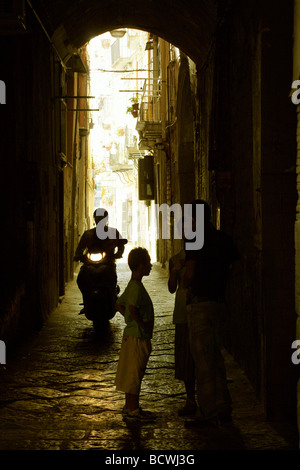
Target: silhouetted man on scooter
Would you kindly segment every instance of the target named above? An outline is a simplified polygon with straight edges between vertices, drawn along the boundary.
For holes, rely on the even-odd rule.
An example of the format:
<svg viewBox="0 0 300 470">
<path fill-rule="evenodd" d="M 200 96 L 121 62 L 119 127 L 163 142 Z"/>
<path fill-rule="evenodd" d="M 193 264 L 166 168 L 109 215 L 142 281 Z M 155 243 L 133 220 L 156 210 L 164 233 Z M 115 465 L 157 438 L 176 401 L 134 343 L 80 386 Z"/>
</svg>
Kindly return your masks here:
<svg viewBox="0 0 300 470">
<path fill-rule="evenodd" d="M 124 252 L 125 245 L 129 240 L 122 238 L 122 237 L 117 229 L 108 226 L 108 213 L 105 209 L 99 208 L 95 210 L 93 215 L 96 226 L 91 229 L 85 231 L 80 240 L 74 256 L 74 261 L 84 261 L 84 258 L 87 252 L 92 253 L 97 253 L 100 251 L 105 251 L 107 256 L 116 259 L 121 258 Z M 114 252 L 117 247 L 117 253 Z"/>
<path fill-rule="evenodd" d="M 84 313 L 88 316 L 90 294 L 91 290 L 95 291 L 100 289 L 105 297 L 105 302 L 110 304 L 110 311 L 114 308 L 117 285 L 117 277 L 115 263 L 115 259 L 121 258 L 124 252 L 125 244 L 129 241 L 122 237 L 118 230 L 108 226 L 108 213 L 105 209 L 99 208 L 94 211 L 95 227 L 84 232 L 80 240 L 74 256 L 74 261 L 81 261 L 83 264 L 77 278 L 77 284 L 82 293 L 83 298 L 84 308 L 80 313 Z M 102 267 L 106 266 L 105 271 L 91 259 L 93 254 L 104 258 L 101 263 Z M 110 291 L 109 300 L 104 292 Z"/>
</svg>

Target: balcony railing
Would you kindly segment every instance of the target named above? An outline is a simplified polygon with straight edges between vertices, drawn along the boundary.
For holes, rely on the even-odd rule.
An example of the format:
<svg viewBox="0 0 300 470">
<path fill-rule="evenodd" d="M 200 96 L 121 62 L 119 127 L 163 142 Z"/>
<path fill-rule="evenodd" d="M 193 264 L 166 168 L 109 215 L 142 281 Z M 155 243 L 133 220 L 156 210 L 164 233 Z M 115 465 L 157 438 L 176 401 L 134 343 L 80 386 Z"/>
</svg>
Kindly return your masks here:
<svg viewBox="0 0 300 470">
<path fill-rule="evenodd" d="M 142 90 L 142 96 L 140 101 L 139 114 L 139 120 L 145 122 L 160 122 L 160 102 L 161 98 L 160 89 L 160 80 L 152 78 L 147 78 L 149 79 L 145 79 Z"/>
<path fill-rule="evenodd" d="M 139 150 L 148 150 L 155 147 L 154 146 L 157 140 L 161 138 L 161 129 L 160 106 L 161 101 L 160 86 L 159 80 L 155 79 L 145 79 L 142 91 L 142 96 L 140 101 L 139 114 L 136 128 L 139 133 L 140 138 L 139 143 Z"/>
</svg>

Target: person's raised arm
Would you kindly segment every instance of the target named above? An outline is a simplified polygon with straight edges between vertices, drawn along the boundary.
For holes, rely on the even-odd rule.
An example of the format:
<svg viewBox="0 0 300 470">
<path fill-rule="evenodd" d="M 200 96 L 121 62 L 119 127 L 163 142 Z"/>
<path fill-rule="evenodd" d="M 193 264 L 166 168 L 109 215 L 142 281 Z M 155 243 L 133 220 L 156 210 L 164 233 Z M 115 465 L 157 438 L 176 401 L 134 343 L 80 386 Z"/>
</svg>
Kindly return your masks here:
<svg viewBox="0 0 300 470">
<path fill-rule="evenodd" d="M 178 263 L 173 263 L 170 259 L 169 264 L 169 270 L 168 289 L 170 293 L 172 293 L 176 292 L 178 281 L 178 271 L 183 267 L 184 263 L 183 259 L 176 262 Z"/>
<path fill-rule="evenodd" d="M 183 281 L 183 285 L 185 289 L 189 288 L 191 284 L 195 274 L 195 264 L 196 264 L 194 260 L 187 260 L 185 266 L 185 271 Z"/>
</svg>

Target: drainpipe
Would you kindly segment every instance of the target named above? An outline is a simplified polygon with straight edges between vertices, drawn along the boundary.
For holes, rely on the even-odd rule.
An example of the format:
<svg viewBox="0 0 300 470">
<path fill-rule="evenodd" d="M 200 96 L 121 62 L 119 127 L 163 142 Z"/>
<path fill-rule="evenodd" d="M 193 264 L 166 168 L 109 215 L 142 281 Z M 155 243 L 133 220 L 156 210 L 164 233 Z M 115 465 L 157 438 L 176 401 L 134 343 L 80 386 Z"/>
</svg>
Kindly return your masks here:
<svg viewBox="0 0 300 470">
<path fill-rule="evenodd" d="M 166 92 L 167 72 L 167 54 L 168 50 L 167 45 L 168 43 L 164 40 L 160 39 L 161 53 L 161 113 L 162 135 L 162 140 L 165 141 L 166 139 Z"/>
<path fill-rule="evenodd" d="M 64 68 L 65 68 L 65 64 L 57 49 L 50 36 L 41 20 L 33 6 L 30 0 L 27 0 L 27 3 L 36 18 L 42 29 L 52 47 L 60 61 L 63 67 Z"/>
<path fill-rule="evenodd" d="M 72 228 L 71 245 L 70 268 L 70 273 L 73 277 L 73 257 L 75 253 L 75 232 L 78 225 L 75 215 L 76 196 L 77 182 L 77 138 L 78 116 L 79 101 L 80 100 L 76 99 L 75 124 L 74 130 L 73 153 L 73 160 L 72 187 L 71 210 L 71 218 Z M 77 87 L 76 94 L 79 95 L 79 73 L 77 73 Z"/>
<path fill-rule="evenodd" d="M 164 40 L 160 38 L 161 64 L 161 90 L 160 113 L 161 121 L 162 141 L 165 142 L 166 140 L 166 90 L 167 68 L 168 63 L 167 60 L 167 50 L 168 43 Z M 161 164 L 161 182 L 162 202 L 167 204 L 168 200 L 168 193 L 167 182 L 168 178 L 167 159 L 167 153 L 163 151 L 160 158 Z M 167 240 L 163 240 L 162 244 L 163 248 L 162 253 L 162 266 L 167 261 L 168 257 L 168 244 Z"/>
</svg>

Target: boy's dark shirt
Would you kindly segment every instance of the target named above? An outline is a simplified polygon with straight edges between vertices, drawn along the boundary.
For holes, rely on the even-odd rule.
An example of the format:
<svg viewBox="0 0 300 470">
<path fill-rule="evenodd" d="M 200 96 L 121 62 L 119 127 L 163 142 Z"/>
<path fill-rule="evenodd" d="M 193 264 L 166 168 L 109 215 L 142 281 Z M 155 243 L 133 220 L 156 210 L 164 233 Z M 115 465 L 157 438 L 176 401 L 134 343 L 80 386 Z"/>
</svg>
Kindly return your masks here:
<svg viewBox="0 0 300 470">
<path fill-rule="evenodd" d="M 209 229 L 205 231 L 203 248 L 199 250 L 185 250 L 186 254 L 186 261 L 191 260 L 195 260 L 195 274 L 191 283 L 189 295 L 187 303 L 192 303 L 193 297 L 197 297 L 198 301 L 212 301 L 223 302 L 225 297 L 225 290 L 230 268 L 233 262 L 239 260 L 239 253 L 230 236 L 223 232 L 215 229 L 210 223 Z"/>
</svg>

